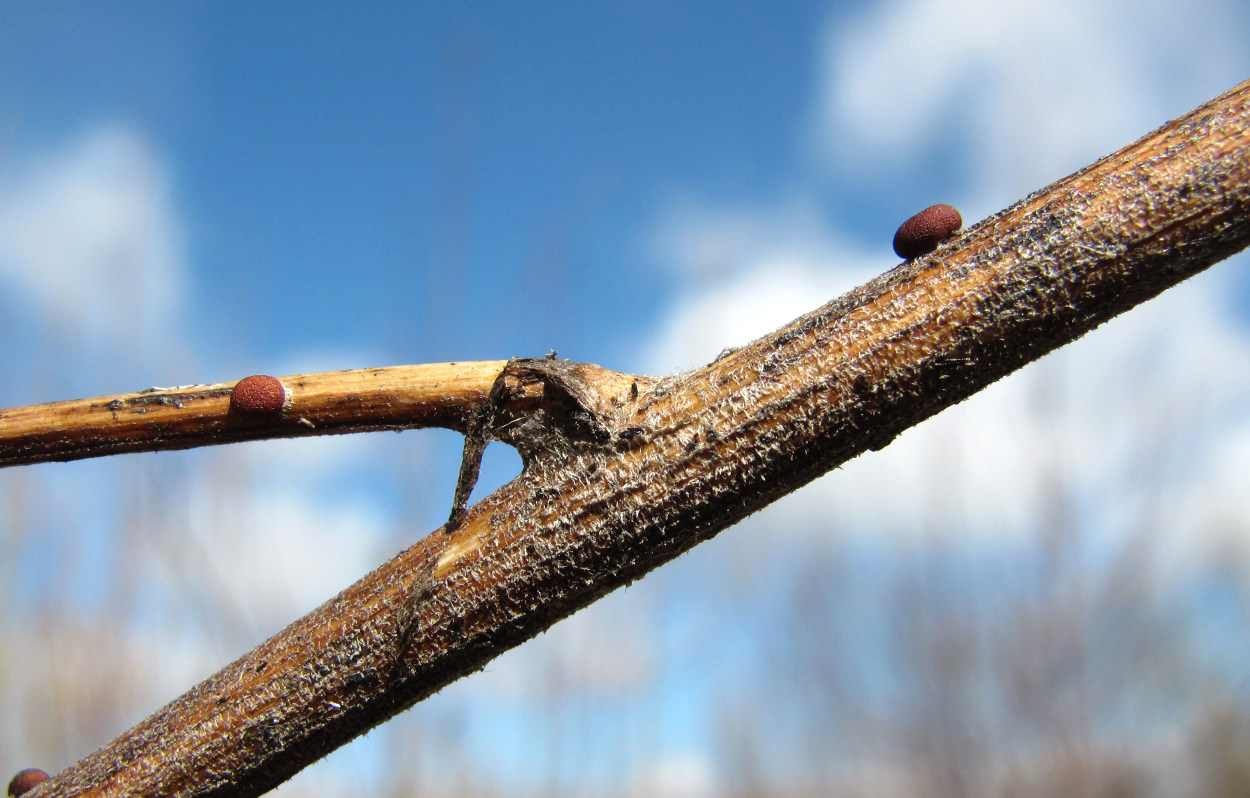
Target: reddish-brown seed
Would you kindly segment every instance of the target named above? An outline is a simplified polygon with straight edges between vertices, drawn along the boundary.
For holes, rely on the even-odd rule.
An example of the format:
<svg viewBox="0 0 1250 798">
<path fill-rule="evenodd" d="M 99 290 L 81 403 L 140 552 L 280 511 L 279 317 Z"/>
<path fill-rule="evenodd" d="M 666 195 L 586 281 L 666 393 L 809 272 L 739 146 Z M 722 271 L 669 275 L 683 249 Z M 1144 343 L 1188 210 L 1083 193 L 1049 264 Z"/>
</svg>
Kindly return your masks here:
<svg viewBox="0 0 1250 798">
<path fill-rule="evenodd" d="M 269 415 L 281 413 L 284 407 L 286 398 L 285 388 L 277 378 L 265 375 L 253 375 L 240 380 L 232 390 L 230 402 L 231 409 L 243 413 L 260 415 L 264 414 Z"/>
<path fill-rule="evenodd" d="M 49 775 L 42 770 L 32 768 L 19 771 L 13 778 L 8 786 L 8 795 L 15 798 L 41 783 L 49 779 Z"/>
<path fill-rule="evenodd" d="M 943 241 L 958 231 L 962 226 L 962 218 L 958 210 L 946 204 L 937 204 L 924 209 L 904 222 L 897 231 L 893 240 L 893 248 L 897 255 L 905 259 L 912 259 L 931 252 Z"/>
</svg>

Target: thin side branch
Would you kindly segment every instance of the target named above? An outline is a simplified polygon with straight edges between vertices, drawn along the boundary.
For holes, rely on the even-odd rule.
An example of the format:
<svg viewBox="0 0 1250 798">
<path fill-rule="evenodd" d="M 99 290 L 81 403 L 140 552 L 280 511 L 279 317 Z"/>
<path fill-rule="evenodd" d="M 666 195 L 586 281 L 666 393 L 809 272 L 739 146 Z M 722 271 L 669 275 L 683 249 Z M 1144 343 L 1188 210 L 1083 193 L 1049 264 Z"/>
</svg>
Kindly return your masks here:
<svg viewBox="0 0 1250 798">
<path fill-rule="evenodd" d="M 464 431 L 471 414 L 488 393 L 505 360 L 390 367 L 279 377 L 287 393 L 287 406 L 280 414 L 264 415 L 241 413 L 231 408 L 230 398 L 235 382 L 148 389 L 131 393 L 0 410 L 0 467 L 45 461 L 70 460 L 128 452 L 167 450 L 261 439 L 424 427 L 443 427 Z"/>
<path fill-rule="evenodd" d="M 1250 244 L 1250 81 L 1122 150 L 990 217 L 930 255 L 910 261 L 776 332 L 696 372 L 653 382 L 557 360 L 510 361 L 474 389 L 478 401 L 498 376 L 504 420 L 491 433 L 521 449 L 526 464 L 522 475 L 467 511 L 457 528 L 437 531 L 30 795 L 257 796 L 301 768 L 606 593 L 641 576 L 774 500 L 1022 366 Z"/>
</svg>

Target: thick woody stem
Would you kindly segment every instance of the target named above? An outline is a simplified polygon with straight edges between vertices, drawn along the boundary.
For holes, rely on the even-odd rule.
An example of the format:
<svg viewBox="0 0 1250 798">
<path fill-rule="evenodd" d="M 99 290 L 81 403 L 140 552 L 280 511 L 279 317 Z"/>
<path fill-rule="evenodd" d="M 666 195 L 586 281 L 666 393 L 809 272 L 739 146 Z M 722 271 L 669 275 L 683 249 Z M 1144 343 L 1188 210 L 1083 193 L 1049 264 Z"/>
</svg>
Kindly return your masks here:
<svg viewBox="0 0 1250 798">
<path fill-rule="evenodd" d="M 492 433 L 523 450 L 523 475 L 467 510 L 457 528 L 438 530 L 99 751 L 37 788 L 32 796 L 188 795 L 253 796 L 271 788 L 304 766 L 615 588 L 628 583 L 777 498 L 866 450 L 883 447 L 902 430 L 1250 244 L 1250 82 L 1126 148 L 1014 205 L 922 258 L 910 261 L 768 336 L 694 373 L 653 382 L 562 361 L 513 361 L 502 376 L 502 406 L 525 405 Z"/>
</svg>

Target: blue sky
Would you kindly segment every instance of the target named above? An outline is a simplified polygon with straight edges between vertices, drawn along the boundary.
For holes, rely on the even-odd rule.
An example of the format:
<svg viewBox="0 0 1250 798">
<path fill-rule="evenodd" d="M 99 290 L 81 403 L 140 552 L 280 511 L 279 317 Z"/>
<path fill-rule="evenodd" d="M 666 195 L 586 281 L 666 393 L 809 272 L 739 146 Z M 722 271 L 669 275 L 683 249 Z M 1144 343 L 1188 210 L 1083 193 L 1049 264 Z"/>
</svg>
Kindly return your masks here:
<svg viewBox="0 0 1250 798">
<path fill-rule="evenodd" d="M 549 352 L 626 371 L 670 374 L 740 345 L 897 263 L 889 248 L 895 226 L 919 207 L 951 201 L 973 221 L 1131 141 L 1250 76 L 1250 11 L 1234 0 L 863 0 L 859 3 L 6 3 L 0 6 L 0 330 L 8 379 L 0 383 L 5 406 L 248 375 L 488 358 Z M 447 762 L 522 789 L 541 783 L 596 784 L 605 794 L 721 795 L 727 767 L 717 755 L 727 716 L 768 705 L 820 702 L 797 691 L 776 704 L 742 691 L 741 684 L 771 683 L 800 645 L 785 635 L 788 601 L 802 565 L 829 564 L 844 580 L 827 599 L 845 669 L 874 701 L 902 690 L 906 673 L 880 675 L 909 602 L 889 593 L 914 567 L 954 607 L 966 581 L 986 580 L 983 597 L 1011 604 L 1046 549 L 1044 511 L 1058 481 L 1082 536 L 1069 544 L 1075 574 L 1100 573 L 1143 529 L 1168 529 L 1151 540 L 1151 572 L 1167 585 L 1208 578 L 1216 565 L 1234 595 L 1246 594 L 1250 369 L 1244 255 L 1230 261 L 850 465 L 572 619 L 300 778 L 282 792 L 326 795 L 367 767 L 400 774 L 407 760 L 395 751 L 425 743 L 424 767 Z M 446 516 L 459 436 L 431 431 L 249 445 L 0 472 L 4 541 L 21 567 L 0 572 L 8 611 L 0 616 L 6 641 L 29 635 L 38 618 L 63 617 L 39 651 L 56 652 L 57 682 L 41 655 L 10 665 L 0 690 L 0 751 L 67 765 L 437 525 Z M 77 719 L 68 680 L 76 670 L 108 670 L 134 687 L 95 725 Z M 61 739 L 31 741 L 22 718 L 40 716 L 62 692 Z M 1239 653 L 1235 599 L 1200 634 Z M 81 618 L 104 618 L 113 632 L 83 654 Z M 492 480 L 518 466 L 501 446 L 490 449 Z M 763 759 L 781 774 L 794 751 L 768 750 Z M 751 716 L 760 729 L 790 716 Z"/>
<path fill-rule="evenodd" d="M 814 49 L 826 8 L 816 3 L 767 8 L 743 2 L 714 13 L 660 3 L 628 3 L 599 9 L 575 3 L 553 4 L 542 12 L 506 4 L 399 9 L 224 3 L 165 7 L 19 4 L 2 34 L 5 89 L 11 159 L 39 152 L 102 124 L 119 124 L 141 137 L 165 170 L 184 225 L 195 349 L 262 362 L 291 349 L 373 349 L 416 361 L 486 358 L 566 346 L 586 360 L 618 355 L 639 324 L 654 319 L 667 281 L 639 245 L 665 197 L 678 186 L 696 185 L 743 196 L 779 180 L 789 166 L 815 70 Z M 547 296 L 559 317 L 540 312 L 520 323 L 508 319 Z"/>
</svg>

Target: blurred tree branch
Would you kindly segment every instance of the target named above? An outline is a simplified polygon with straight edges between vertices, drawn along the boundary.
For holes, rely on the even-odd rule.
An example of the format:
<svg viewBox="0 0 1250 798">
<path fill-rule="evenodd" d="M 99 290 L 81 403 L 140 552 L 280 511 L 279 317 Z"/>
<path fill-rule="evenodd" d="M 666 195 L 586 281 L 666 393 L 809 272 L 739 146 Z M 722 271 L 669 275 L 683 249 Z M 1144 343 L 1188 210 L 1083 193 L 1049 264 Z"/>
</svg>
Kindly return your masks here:
<svg viewBox="0 0 1250 798">
<path fill-rule="evenodd" d="M 467 430 L 485 402 L 484 433 L 518 447 L 526 464 L 521 476 L 237 661 L 29 795 L 180 795 L 249 796 L 261 794 L 320 757 L 572 613 L 867 449 L 881 449 L 899 432 L 1250 244 L 1250 81 L 1159 130 L 986 220 L 931 254 L 900 266 L 767 336 L 695 372 L 656 380 L 553 359 L 421 367 L 447 370 L 442 405 L 438 387 L 376 388 L 368 402 L 328 390 L 316 404 L 294 386 L 293 413 L 323 432 L 436 424 Z M 87 402 L 58 404 L 67 419 L 79 410 L 104 424 L 75 444 L 22 408 L 0 414 L 0 433 L 5 463 L 144 449 L 158 437 L 180 446 L 266 436 L 287 426 L 257 423 L 230 434 L 225 385 L 207 387 L 202 417 L 138 443 L 132 429 L 178 408 L 158 401 L 138 420 L 118 411 L 118 446 L 109 446 L 111 416 Z M 386 415 L 405 390 L 420 392 L 420 413 Z M 327 409 L 337 402 L 343 409 L 336 428 Z M 305 386 L 333 377 L 306 374 Z M 105 399 L 126 404 L 139 394 Z"/>
</svg>

